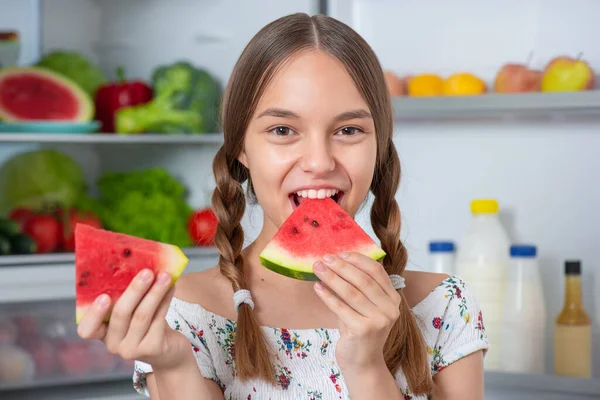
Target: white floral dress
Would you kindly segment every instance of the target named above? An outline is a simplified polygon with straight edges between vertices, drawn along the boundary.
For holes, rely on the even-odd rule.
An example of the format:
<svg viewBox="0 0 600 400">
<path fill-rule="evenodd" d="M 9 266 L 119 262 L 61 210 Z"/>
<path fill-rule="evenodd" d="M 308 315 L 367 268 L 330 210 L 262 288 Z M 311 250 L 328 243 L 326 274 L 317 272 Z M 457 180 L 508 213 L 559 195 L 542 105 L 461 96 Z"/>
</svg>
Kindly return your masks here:
<svg viewBox="0 0 600 400">
<path fill-rule="evenodd" d="M 221 387 L 225 400 L 277 400 L 281 399 L 326 400 L 349 399 L 349 393 L 342 374 L 335 360 L 335 345 L 340 336 L 336 329 L 292 329 L 269 327 L 262 328 L 270 343 L 277 351 L 279 359 L 276 365 L 276 386 L 256 380 L 242 382 L 236 378 L 234 351 L 235 322 L 210 312 L 198 305 L 174 297 L 166 318 L 171 328 L 180 332 L 189 339 L 199 368 L 203 376 L 216 382 Z M 460 358 L 479 350 L 488 348 L 488 342 L 480 309 L 476 300 L 463 281 L 455 275 L 446 279 L 425 298 L 412 309 L 424 337 L 433 375 Z M 140 394 L 149 395 L 146 383 L 146 373 L 153 371 L 150 365 L 137 361 L 134 366 L 133 386 Z M 411 394 L 401 369 L 394 377 L 405 399 L 426 399 Z"/>
</svg>

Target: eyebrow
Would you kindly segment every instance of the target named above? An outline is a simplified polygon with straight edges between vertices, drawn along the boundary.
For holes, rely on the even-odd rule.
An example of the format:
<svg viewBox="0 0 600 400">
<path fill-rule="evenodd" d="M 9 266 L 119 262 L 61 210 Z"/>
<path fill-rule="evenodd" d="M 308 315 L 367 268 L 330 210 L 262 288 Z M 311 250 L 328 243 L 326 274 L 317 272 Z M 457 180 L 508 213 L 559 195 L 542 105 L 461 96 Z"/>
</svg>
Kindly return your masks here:
<svg viewBox="0 0 600 400">
<path fill-rule="evenodd" d="M 335 117 L 335 121 L 343 121 L 355 119 L 359 119 L 372 118 L 371 113 L 364 109 L 357 109 L 344 112 L 340 114 Z M 300 119 L 299 115 L 289 110 L 277 108 L 269 108 L 261 113 L 257 118 L 261 118 L 265 116 L 269 116 L 281 118 Z"/>
</svg>

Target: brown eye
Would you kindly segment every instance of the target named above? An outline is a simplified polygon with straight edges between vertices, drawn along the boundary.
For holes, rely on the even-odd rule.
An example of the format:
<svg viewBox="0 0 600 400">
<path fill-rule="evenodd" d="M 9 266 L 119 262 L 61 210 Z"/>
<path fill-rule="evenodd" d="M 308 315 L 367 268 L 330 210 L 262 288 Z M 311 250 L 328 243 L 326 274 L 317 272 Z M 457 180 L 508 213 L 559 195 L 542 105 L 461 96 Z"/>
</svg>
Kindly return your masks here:
<svg viewBox="0 0 600 400">
<path fill-rule="evenodd" d="M 344 127 L 346 128 L 342 128 L 338 133 L 340 133 L 345 136 L 349 136 L 357 134 L 361 131 L 360 129 L 353 127 Z"/>
<path fill-rule="evenodd" d="M 275 133 L 278 136 L 286 136 L 292 133 L 291 129 L 288 128 L 283 126 L 281 126 L 273 129 L 271 132 Z"/>
</svg>

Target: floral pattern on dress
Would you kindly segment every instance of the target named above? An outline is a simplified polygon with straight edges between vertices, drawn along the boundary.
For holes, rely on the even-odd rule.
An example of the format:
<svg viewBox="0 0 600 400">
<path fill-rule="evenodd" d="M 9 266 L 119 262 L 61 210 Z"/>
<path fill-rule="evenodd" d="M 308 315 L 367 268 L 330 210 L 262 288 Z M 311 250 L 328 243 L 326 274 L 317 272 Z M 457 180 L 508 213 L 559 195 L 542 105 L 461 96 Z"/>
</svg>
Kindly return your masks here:
<svg viewBox="0 0 600 400">
<path fill-rule="evenodd" d="M 196 305 L 174 298 L 167 314 L 167 320 L 173 329 L 183 334 L 189 339 L 200 369 L 204 376 L 217 382 L 226 400 L 261 400 L 287 398 L 311 400 L 348 400 L 350 395 L 342 372 L 335 359 L 335 346 L 339 338 L 339 330 L 326 328 L 298 329 L 263 327 L 263 333 L 277 356 L 274 365 L 275 385 L 255 380 L 241 382 L 236 375 L 235 360 L 235 340 L 236 322 L 212 313 Z M 424 338 L 432 375 L 441 371 L 457 360 L 475 351 L 487 348 L 487 338 L 482 314 L 471 292 L 460 278 L 453 276 L 446 279 L 421 302 L 413 308 Z M 133 385 L 136 391 L 148 396 L 146 374 L 152 366 L 136 361 L 133 377 Z M 400 368 L 394 377 L 403 400 L 426 400 L 426 396 L 419 396 L 412 393 Z"/>
<path fill-rule="evenodd" d="M 279 350 L 285 353 L 285 355 L 291 359 L 295 357 L 303 359 L 307 357 L 309 352 L 312 345 L 309 339 L 305 343 L 300 340 L 300 335 L 296 332 L 291 332 L 287 329 L 283 328 L 279 329 L 278 328 L 274 328 L 276 335 L 279 335 L 279 340 L 276 341 L 279 346 Z"/>
</svg>

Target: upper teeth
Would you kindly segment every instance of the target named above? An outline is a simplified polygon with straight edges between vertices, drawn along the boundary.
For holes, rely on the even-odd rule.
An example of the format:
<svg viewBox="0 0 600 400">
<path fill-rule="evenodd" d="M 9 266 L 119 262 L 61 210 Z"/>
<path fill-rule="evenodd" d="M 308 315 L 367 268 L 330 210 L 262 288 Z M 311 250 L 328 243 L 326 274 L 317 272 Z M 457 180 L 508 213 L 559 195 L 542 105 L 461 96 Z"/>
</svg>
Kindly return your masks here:
<svg viewBox="0 0 600 400">
<path fill-rule="evenodd" d="M 310 198 L 314 199 L 315 198 L 322 199 L 327 197 L 331 197 L 338 193 L 338 189 L 310 189 L 308 190 L 304 190 L 296 192 L 297 195 L 304 198 Z"/>
</svg>

